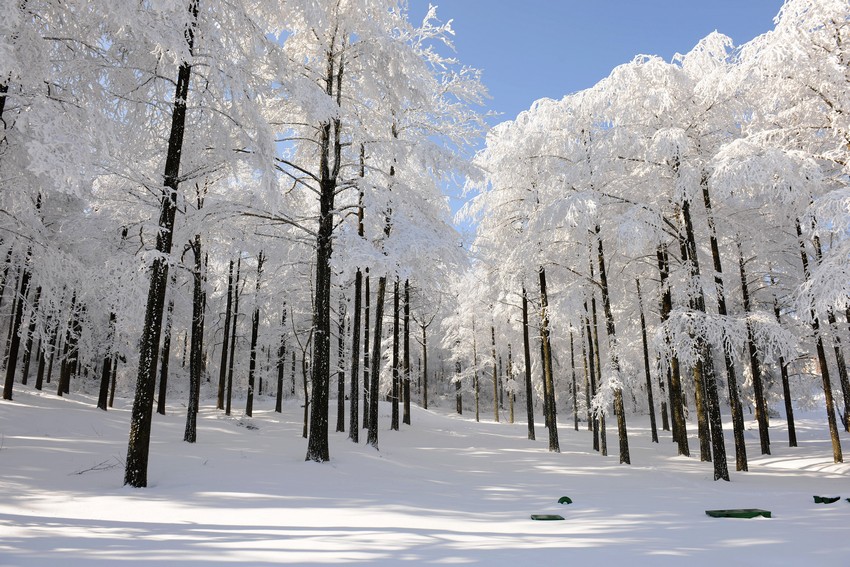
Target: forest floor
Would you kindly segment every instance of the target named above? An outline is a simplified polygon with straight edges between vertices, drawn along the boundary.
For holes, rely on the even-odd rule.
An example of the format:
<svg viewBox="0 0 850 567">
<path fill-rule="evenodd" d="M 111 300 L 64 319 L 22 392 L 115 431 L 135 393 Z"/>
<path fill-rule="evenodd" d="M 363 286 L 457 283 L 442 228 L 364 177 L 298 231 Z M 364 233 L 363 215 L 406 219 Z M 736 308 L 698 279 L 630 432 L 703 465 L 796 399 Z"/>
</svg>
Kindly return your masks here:
<svg viewBox="0 0 850 567">
<path fill-rule="evenodd" d="M 347 564 L 352 565 L 442 564 L 522 565 L 607 564 L 624 560 L 629 565 L 847 565 L 850 557 L 850 464 L 833 464 L 825 417 L 816 412 L 797 418 L 798 448 L 788 448 L 785 421 L 771 420 L 772 455 L 760 457 L 756 425 L 747 420 L 750 473 L 735 473 L 730 422 L 725 423 L 732 482 L 712 481 L 712 464 L 699 462 L 696 436 L 690 438 L 692 458 L 678 457 L 668 432 L 660 432 L 662 443 L 651 444 L 648 416 L 629 416 L 632 465 L 619 465 L 615 427 L 608 430 L 609 457 L 592 452 L 590 432 L 573 430 L 570 415 L 561 415 L 560 454 L 548 453 L 545 428 L 537 426 L 537 441 L 527 440 L 527 425 L 475 421 L 445 409 L 412 409 L 412 426 L 389 432 L 389 406 L 381 404 L 380 450 L 348 441 L 346 433 L 331 433 L 331 463 L 304 462 L 306 443 L 302 436 L 302 410 L 294 401 L 276 415 L 273 398 L 261 397 L 255 403 L 254 417 L 226 416 L 204 404 L 198 418 L 198 443 L 182 442 L 186 408 L 177 402 L 153 423 L 148 489 L 122 487 L 131 401 L 122 399 L 108 412 L 97 410 L 92 397 L 73 394 L 64 398 L 18 386 L 13 401 L 0 404 L 0 566 L 50 565 L 77 566 L 160 564 L 179 567 L 210 564 L 277 565 Z M 730 519 L 708 517 L 706 509 L 757 508 L 772 511 L 772 518 Z M 565 521 L 532 521 L 531 514 L 561 514 Z M 814 495 L 843 497 L 833 504 L 814 504 Z M 570 496 L 573 504 L 558 505 L 561 496 Z M 842 433 L 842 442 L 850 450 L 850 435 Z"/>
</svg>

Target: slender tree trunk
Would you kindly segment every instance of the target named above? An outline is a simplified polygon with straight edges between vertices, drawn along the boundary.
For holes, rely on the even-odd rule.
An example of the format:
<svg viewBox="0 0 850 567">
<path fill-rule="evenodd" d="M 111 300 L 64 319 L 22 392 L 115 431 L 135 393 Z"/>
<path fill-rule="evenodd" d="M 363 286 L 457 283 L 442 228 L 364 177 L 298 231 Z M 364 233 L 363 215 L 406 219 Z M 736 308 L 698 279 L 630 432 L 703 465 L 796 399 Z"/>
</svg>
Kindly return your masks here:
<svg viewBox="0 0 850 567">
<path fill-rule="evenodd" d="M 362 301 L 362 291 L 363 275 L 359 268 L 355 275 L 354 304 L 354 314 L 352 332 L 351 370 L 349 428 L 349 439 L 355 443 L 359 443 L 359 431 L 360 427 L 359 414 L 360 382 L 359 384 L 361 347 L 360 340 Z"/>
<path fill-rule="evenodd" d="M 643 350 L 644 368 L 646 381 L 648 410 L 649 411 L 651 430 L 651 440 L 655 443 L 659 443 L 654 405 L 654 399 L 649 356 L 649 351 L 644 311 L 640 286 L 640 279 L 635 279 L 636 283 L 639 309 Z"/>
<path fill-rule="evenodd" d="M 28 250 L 24 264 L 21 277 L 20 292 L 13 305 L 13 320 L 10 335 L 9 346 L 10 344 L 9 353 L 7 359 L 5 380 L 3 394 L 3 400 L 12 400 L 13 388 L 18 354 L 20 346 L 20 332 L 22 323 L 24 303 L 28 294 L 31 273 L 28 265 L 31 252 Z"/>
<path fill-rule="evenodd" d="M 233 298 L 233 309 L 231 327 L 231 335 L 229 351 L 228 371 L 226 387 L 225 412 L 226 415 L 231 415 L 231 409 L 233 385 L 234 359 L 237 345 L 236 341 L 237 337 L 237 328 L 239 312 L 239 301 L 240 295 L 238 287 L 240 282 L 241 260 L 241 256 L 237 261 L 237 265 L 236 276 L 234 281 Z"/>
<path fill-rule="evenodd" d="M 678 358 L 674 353 L 670 359 L 670 371 L 668 375 L 670 379 L 670 407 L 673 439 L 678 444 L 678 454 L 682 456 L 690 456 L 682 396 L 680 371 Z M 668 321 L 672 308 L 672 294 L 669 285 L 669 258 L 666 245 L 660 245 L 657 250 L 657 258 L 659 270 L 661 295 L 660 316 L 662 325 Z M 665 339 L 670 349 L 670 338 L 668 334 Z"/>
<path fill-rule="evenodd" d="M 286 302 L 284 301 L 282 305 L 281 326 L 281 336 L 278 349 L 276 365 L 277 369 L 277 384 L 275 410 L 276 413 L 282 413 L 283 390 L 286 356 Z"/>
<path fill-rule="evenodd" d="M 496 352 L 495 329 L 491 324 L 491 340 L 493 364 L 493 372 L 494 404 L 493 403 L 494 411 L 494 421 L 499 423 L 499 389 L 497 372 L 496 359 L 497 354 Z"/>
<path fill-rule="evenodd" d="M 747 349 L 750 361 L 754 394 L 756 405 L 756 417 L 758 422 L 761 454 L 770 454 L 770 445 L 767 407 L 761 374 L 761 365 L 758 357 L 753 329 L 748 319 L 746 324 L 747 332 Z M 740 241 L 737 245 L 739 256 L 739 267 L 744 311 L 748 317 L 751 313 L 751 304 L 743 254 Z"/>
<path fill-rule="evenodd" d="M 522 315 L 523 337 L 525 375 L 525 386 L 528 434 L 528 440 L 535 440 L 534 414 L 533 395 L 531 372 L 531 364 L 528 313 L 528 302 L 526 289 L 523 285 L 522 292 Z"/>
<path fill-rule="evenodd" d="M 598 412 L 592 406 L 593 399 L 595 398 L 597 391 L 595 358 L 593 335 L 591 324 L 590 313 L 586 302 L 585 304 L 585 323 L 587 343 L 587 353 L 586 357 L 590 382 L 587 391 L 588 417 L 588 422 L 592 429 L 592 447 L 594 451 L 600 451 L 600 438 Z"/>
<path fill-rule="evenodd" d="M 171 294 L 167 294 L 169 298 L 165 316 L 163 344 L 160 353 L 161 363 L 156 413 L 166 415 L 166 406 L 167 388 L 170 358 L 171 341 L 173 322 L 174 298 L 176 291 L 176 271 L 172 271 L 171 276 Z"/>
<path fill-rule="evenodd" d="M 572 391 L 572 400 L 574 420 L 574 430 L 579 431 L 579 418 L 578 414 L 576 374 L 575 363 L 574 336 L 572 329 L 570 332 L 570 361 L 571 365 Z M 510 346 L 509 348 L 509 359 L 510 357 Z"/>
<path fill-rule="evenodd" d="M 399 431 L 399 396 L 400 372 L 399 368 L 400 364 L 399 355 L 400 311 L 399 280 L 397 276 L 394 280 L 393 297 L 392 361 L 392 373 L 391 398 L 391 423 L 390 430 Z"/>
<path fill-rule="evenodd" d="M 544 357 L 543 361 L 545 381 L 548 387 L 549 395 L 548 405 L 549 421 L 549 452 L 560 452 L 558 435 L 552 362 L 552 358 L 550 338 L 548 303 L 548 296 L 545 269 L 541 267 L 538 273 L 541 298 L 541 335 L 544 347 Z"/>
<path fill-rule="evenodd" d="M 599 266 L 600 280 L 604 314 L 606 319 L 606 331 L 609 342 L 609 356 L 615 373 L 619 374 L 620 367 L 615 326 L 611 304 L 603 246 L 600 234 L 600 226 L 596 225 L 596 230 L 598 253 L 597 257 Z M 630 456 L 626 420 L 622 392 L 622 387 L 618 385 L 614 390 L 614 407 L 617 419 L 620 458 L 620 463 L 630 464 Z"/>
<path fill-rule="evenodd" d="M 109 386 L 111 374 L 112 360 L 114 356 L 115 329 L 116 319 L 116 315 L 114 311 L 109 315 L 109 334 L 107 338 L 107 349 L 102 362 L 101 379 L 97 407 L 107 412 L 108 404 Z"/>
<path fill-rule="evenodd" d="M 184 61 L 179 68 L 173 107 L 172 120 L 164 173 L 164 184 L 156 243 L 157 256 L 153 262 L 142 336 L 140 342 L 140 351 L 136 390 L 132 411 L 124 483 L 136 487 L 146 487 L 154 388 L 156 380 L 157 349 L 161 332 L 162 314 L 169 269 L 167 259 L 171 252 L 179 177 L 179 172 L 186 118 L 186 108 L 191 70 L 190 61 Z M 189 55 L 194 51 L 194 30 L 197 20 L 199 0 L 191 0 L 189 7 L 193 19 L 185 31 Z"/>
<path fill-rule="evenodd" d="M 599 338 L 599 328 L 595 295 L 591 295 L 591 302 L 592 328 L 593 351 L 595 366 L 596 387 L 594 393 L 594 397 L 598 389 L 602 387 L 602 376 L 601 353 Z M 599 449 L 603 457 L 608 455 L 607 446 L 606 410 L 605 406 L 599 406 L 598 413 Z"/>
<path fill-rule="evenodd" d="M 796 447 L 797 443 L 793 408 L 787 364 L 784 357 L 780 356 L 778 361 L 780 368 L 785 406 L 786 414 L 786 419 L 788 431 L 789 447 Z M 780 308 L 777 298 L 774 295 L 774 313 L 777 323 L 781 325 Z M 771 286 L 774 283 L 771 278 Z"/>
<path fill-rule="evenodd" d="M 204 300 L 202 254 L 201 236 L 196 234 L 191 247 L 194 253 L 193 286 L 193 304 L 191 330 L 190 361 L 190 384 L 186 423 L 184 434 L 184 442 L 195 443 L 197 439 L 197 416 L 199 409 L 199 403 L 202 368 L 204 318 Z"/>
<path fill-rule="evenodd" d="M 404 399 L 403 416 L 403 424 L 411 425 L 410 384 L 410 292 L 409 280 L 405 280 L 404 289 L 404 306 L 403 329 L 403 357 L 402 361 L 403 379 L 403 395 Z"/>
<path fill-rule="evenodd" d="M 337 415 L 336 432 L 345 432 L 344 424 L 345 418 L 345 373 L 344 366 L 345 354 L 344 350 L 345 330 L 345 303 L 341 299 L 339 307 L 338 338 L 337 388 Z"/>
<path fill-rule="evenodd" d="M 113 407 L 115 393 L 117 382 L 117 371 L 118 357 L 117 353 L 113 353 L 112 362 L 112 366 L 110 376 L 110 390 L 109 394 L 108 407 Z"/>
<path fill-rule="evenodd" d="M 258 256 L 257 280 L 255 289 L 254 306 L 252 314 L 251 340 L 250 345 L 247 400 L 246 401 L 246 415 L 252 418 L 256 368 L 256 350 L 258 338 L 259 318 L 259 296 L 262 272 L 265 258 L 261 250 Z"/>
<path fill-rule="evenodd" d="M 234 262 L 231 258 L 229 262 L 228 279 L 227 296 L 225 312 L 225 317 L 219 373 L 219 380 L 217 392 L 217 404 L 216 408 L 222 410 L 225 408 L 225 397 L 227 378 L 227 367 L 230 333 L 231 320 L 234 289 L 233 270 Z M 283 318 L 285 319 L 285 308 Z"/>
<path fill-rule="evenodd" d="M 36 288 L 32 305 L 30 309 L 30 319 L 26 335 L 26 340 L 23 359 L 23 368 L 21 384 L 26 385 L 28 381 L 29 371 L 32 355 L 36 324 L 37 315 L 39 310 L 39 305 L 42 288 L 40 286 Z"/>
<path fill-rule="evenodd" d="M 310 400 L 309 395 L 308 372 L 308 366 L 306 350 L 302 350 L 301 366 L 302 370 L 303 394 L 304 398 L 303 413 L 303 420 L 302 437 L 308 439 L 309 423 Z"/>
<path fill-rule="evenodd" d="M 370 405 L 369 397 L 371 389 L 370 372 L 370 351 L 371 347 L 370 338 L 370 286 L 369 269 L 366 267 L 366 274 L 364 280 L 364 321 L 363 325 L 364 329 L 363 354 L 363 428 L 368 429 L 371 423 L 370 414 Z"/>
<path fill-rule="evenodd" d="M 386 276 L 381 276 L 378 281 L 378 286 L 375 304 L 375 320 L 374 343 L 372 347 L 369 400 L 369 424 L 367 436 L 367 443 L 377 449 L 378 445 L 378 399 L 380 372 L 381 346 L 383 312 L 386 290 Z"/>
<path fill-rule="evenodd" d="M 462 415 L 463 411 L 462 397 L 461 388 L 461 363 L 459 359 L 456 362 L 456 376 L 455 380 L 456 396 L 456 410 L 457 414 Z"/>
<path fill-rule="evenodd" d="M 423 408 L 427 410 L 428 408 L 428 361 L 427 338 L 427 331 L 426 326 L 422 325 L 422 350 L 423 354 L 422 356 L 423 360 L 422 399 Z"/>
<path fill-rule="evenodd" d="M 473 379 L 474 401 L 475 411 L 475 421 L 480 422 L 480 393 L 478 369 L 477 349 L 477 345 L 475 324 L 475 320 L 473 317 L 472 324 L 473 356 L 473 368 L 474 372 Z"/>
</svg>

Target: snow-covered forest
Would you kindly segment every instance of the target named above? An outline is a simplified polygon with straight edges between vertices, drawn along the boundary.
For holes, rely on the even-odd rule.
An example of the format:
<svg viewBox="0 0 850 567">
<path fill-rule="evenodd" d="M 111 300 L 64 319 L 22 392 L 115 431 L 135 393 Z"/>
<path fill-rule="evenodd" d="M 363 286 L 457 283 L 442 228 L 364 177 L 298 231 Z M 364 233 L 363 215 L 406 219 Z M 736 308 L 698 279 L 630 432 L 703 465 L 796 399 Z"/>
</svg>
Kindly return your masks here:
<svg viewBox="0 0 850 567">
<path fill-rule="evenodd" d="M 560 452 L 559 428 L 591 431 L 586 448 L 631 464 L 629 421 L 649 419 L 651 440 L 674 439 L 678 454 L 711 462 L 715 481 L 748 470 L 748 451 L 767 456 L 775 446 L 797 446 L 794 412 L 819 412 L 835 463 L 843 462 L 842 437 L 850 428 L 850 391 L 845 352 L 850 336 L 850 8 L 845 0 L 786 0 L 772 30 L 739 47 L 717 31 L 671 61 L 641 54 L 592 87 L 557 100 L 540 99 L 528 110 L 487 130 L 483 76 L 453 56 L 451 23 L 433 8 L 417 23 L 401 0 L 233 0 L 153 0 L 145 2 L 32 0 L 0 4 L 0 321 L 5 401 L 23 389 L 85 394 L 107 412 L 118 398 L 132 400 L 124 484 L 147 487 L 153 416 L 179 403 L 185 415 L 184 442 L 203 442 L 197 419 L 201 409 L 251 418 L 254 406 L 301 407 L 307 461 L 332 460 L 331 429 L 379 449 L 380 437 L 411 422 L 412 406 L 446 408 L 477 420 L 525 423 L 531 440 L 544 424 L 549 451 Z M 467 204 L 454 216 L 445 192 L 462 189 Z M 758 443 L 747 446 L 745 421 L 757 422 Z M 461 237 L 456 222 L 472 227 L 472 238 Z M 781 435 L 770 427 L 771 418 L 785 420 Z"/>
</svg>

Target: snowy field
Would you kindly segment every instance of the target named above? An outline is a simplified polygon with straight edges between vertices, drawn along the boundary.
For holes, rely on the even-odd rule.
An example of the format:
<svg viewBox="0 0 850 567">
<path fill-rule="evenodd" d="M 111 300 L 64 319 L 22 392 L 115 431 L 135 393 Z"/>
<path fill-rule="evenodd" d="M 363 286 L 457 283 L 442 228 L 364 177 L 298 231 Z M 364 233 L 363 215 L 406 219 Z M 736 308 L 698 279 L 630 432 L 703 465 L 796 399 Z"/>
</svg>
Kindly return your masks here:
<svg viewBox="0 0 850 567">
<path fill-rule="evenodd" d="M 615 428 L 608 431 L 611 456 L 604 458 L 590 451 L 591 434 L 561 425 L 561 455 L 546 451 L 545 430 L 538 425 L 536 442 L 527 441 L 525 424 L 478 423 L 445 410 L 412 410 L 413 426 L 392 433 L 387 415 L 382 415 L 379 452 L 363 444 L 353 445 L 344 433 L 331 433 L 331 463 L 304 462 L 306 443 L 301 437 L 301 408 L 293 403 L 280 415 L 273 412 L 273 398 L 259 398 L 254 418 L 226 417 L 204 405 L 199 418 L 197 445 L 181 442 L 186 410 L 178 404 L 154 421 L 148 489 L 122 487 L 129 418 L 129 400 L 117 400 L 114 411 L 97 411 L 94 400 L 78 394 L 62 399 L 18 386 L 14 401 L 0 403 L 0 566 L 158 564 L 171 566 L 309 564 L 389 565 L 408 564 L 559 565 L 625 561 L 630 565 L 850 565 L 850 465 L 833 465 L 824 417 L 815 412 L 798 421 L 799 448 L 789 449 L 783 421 L 772 420 L 773 456 L 760 457 L 754 422 L 747 421 L 750 473 L 732 473 L 732 483 L 713 482 L 711 465 L 694 458 L 679 458 L 666 432 L 658 446 L 649 442 L 648 418 L 631 417 L 632 466 L 618 465 Z M 772 519 L 717 519 L 706 516 L 705 509 L 760 508 L 772 511 Z M 531 521 L 531 513 L 562 514 L 566 521 Z M 834 504 L 814 504 L 813 495 L 843 497 Z M 728 452 L 734 458 L 730 423 L 726 423 Z M 556 503 L 565 494 L 575 502 L 569 506 Z M 850 436 L 842 433 L 846 452 L 850 447 Z"/>
</svg>

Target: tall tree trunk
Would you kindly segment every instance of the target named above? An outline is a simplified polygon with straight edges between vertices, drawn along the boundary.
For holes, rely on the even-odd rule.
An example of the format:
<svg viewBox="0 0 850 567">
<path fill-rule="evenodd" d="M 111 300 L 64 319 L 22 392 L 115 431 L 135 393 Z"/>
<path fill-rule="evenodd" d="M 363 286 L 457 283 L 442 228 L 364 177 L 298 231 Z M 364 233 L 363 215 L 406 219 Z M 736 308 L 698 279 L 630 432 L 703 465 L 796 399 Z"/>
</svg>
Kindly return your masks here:
<svg viewBox="0 0 850 567">
<path fill-rule="evenodd" d="M 275 410 L 276 413 L 282 413 L 283 388 L 284 380 L 286 356 L 286 302 L 284 301 L 282 305 L 281 326 L 281 336 L 278 349 L 276 366 L 277 368 L 277 384 Z"/>
<path fill-rule="evenodd" d="M 522 293 L 522 316 L 523 338 L 525 376 L 525 384 L 528 436 L 528 440 L 535 440 L 534 414 L 533 395 L 531 372 L 530 342 L 529 333 L 528 300 L 525 286 L 523 284 Z"/>
<path fill-rule="evenodd" d="M 190 359 L 190 384 L 186 423 L 184 434 L 184 442 L 195 443 L 197 439 L 197 416 L 199 409 L 199 403 L 202 369 L 204 318 L 204 296 L 201 236 L 197 233 L 191 246 L 194 253 L 193 286 L 193 302 L 191 330 Z"/>
<path fill-rule="evenodd" d="M 543 361 L 545 381 L 548 387 L 549 397 L 548 403 L 549 423 L 549 452 L 560 452 L 559 441 L 557 427 L 557 420 L 555 404 L 555 398 L 549 323 L 548 294 L 545 269 L 541 267 L 538 273 L 541 298 L 541 334 L 544 351 L 544 357 Z"/>
<path fill-rule="evenodd" d="M 107 339 L 107 348 L 102 362 L 101 379 L 97 407 L 107 412 L 108 404 L 109 387 L 111 375 L 112 360 L 114 356 L 115 328 L 116 322 L 116 314 L 112 310 L 109 317 L 109 333 Z"/>
<path fill-rule="evenodd" d="M 461 363 L 459 359 L 456 362 L 456 376 L 455 380 L 456 396 L 456 413 L 462 416 L 463 410 L 461 387 Z"/>
<path fill-rule="evenodd" d="M 474 405 L 475 407 L 475 421 L 480 422 L 480 411 L 479 413 L 480 405 L 480 394 L 478 368 L 477 347 L 475 320 L 473 316 L 472 324 L 473 368 L 474 372 L 473 377 Z"/>
<path fill-rule="evenodd" d="M 380 373 L 382 327 L 383 319 L 383 312 L 386 290 L 386 276 L 381 276 L 378 281 L 375 305 L 375 324 L 374 339 L 372 349 L 369 395 L 369 425 L 367 435 L 367 443 L 377 449 L 378 445 L 378 400 Z"/>
<path fill-rule="evenodd" d="M 233 384 L 234 360 L 237 345 L 236 341 L 237 337 L 237 328 L 239 312 L 239 297 L 240 299 L 239 287 L 241 267 L 241 255 L 237 260 L 237 265 L 236 274 L 233 287 L 233 306 L 231 326 L 230 330 L 231 334 L 228 357 L 229 355 L 227 374 L 225 404 L 225 414 L 229 416 L 231 412 Z"/>
<path fill-rule="evenodd" d="M 12 400 L 13 388 L 18 354 L 20 346 L 20 332 L 22 323 L 24 303 L 28 294 L 31 274 L 28 264 L 31 252 L 29 249 L 24 262 L 21 278 L 20 291 L 18 296 L 13 304 L 13 317 L 9 343 L 10 347 L 7 359 L 3 396 L 3 400 Z"/>
<path fill-rule="evenodd" d="M 716 378 L 714 369 L 711 345 L 706 342 L 705 337 L 700 337 L 702 355 L 701 365 L 707 402 L 707 406 L 712 448 L 714 469 L 714 480 L 722 479 L 729 482 L 729 477 L 725 444 Z M 691 220 L 689 203 L 687 200 L 683 203 L 682 212 L 685 225 L 688 244 L 688 255 L 691 261 L 692 275 L 696 282 L 700 282 L 700 271 L 693 225 Z M 696 306 L 699 311 L 706 313 L 704 293 L 700 284 L 696 299 Z"/>
<path fill-rule="evenodd" d="M 572 388 L 571 386 L 572 394 L 572 400 L 574 420 L 574 430 L 579 431 L 579 425 L 578 406 L 577 401 L 578 397 L 577 392 L 576 375 L 575 362 L 574 335 L 572 329 L 570 332 L 570 358 L 571 368 Z M 509 346 L 509 361 L 510 359 L 510 344 Z"/>
<path fill-rule="evenodd" d="M 738 390 L 738 378 L 733 358 L 726 348 L 722 348 L 726 373 L 730 404 L 733 421 L 733 432 L 735 447 L 737 471 L 748 471 L 748 466 L 744 433 L 744 424 L 743 413 Z M 711 201 L 707 176 L 703 176 L 701 184 L 702 188 L 704 205 L 706 209 L 714 272 L 715 291 L 717 296 L 718 313 L 722 318 L 728 315 L 725 296 L 722 265 L 718 242 L 716 226 Z"/>
<path fill-rule="evenodd" d="M 754 394 L 756 406 L 756 417 L 758 422 L 761 454 L 770 454 L 770 447 L 767 406 L 761 374 L 761 365 L 758 357 L 754 334 L 751 323 L 748 319 L 746 323 L 747 333 L 747 349 L 750 361 Z M 739 241 L 737 245 L 739 257 L 739 268 L 744 312 L 749 317 L 752 310 L 742 248 Z"/>
<path fill-rule="evenodd" d="M 643 350 L 644 368 L 646 381 L 648 409 L 650 418 L 651 432 L 651 440 L 655 443 L 659 443 L 654 405 L 654 399 L 651 375 L 648 343 L 645 318 L 640 285 L 640 279 L 635 279 L 636 284 L 641 327 L 641 331 Z"/>
<path fill-rule="evenodd" d="M 620 367 L 615 326 L 611 305 L 603 245 L 600 233 L 600 226 L 596 225 L 596 232 L 598 252 L 597 258 L 599 266 L 601 290 L 603 305 L 603 309 L 606 320 L 606 331 L 609 342 L 609 354 L 614 372 L 619 374 Z M 622 392 L 622 386 L 618 385 L 614 388 L 614 408 L 617 418 L 619 447 L 620 455 L 619 459 L 620 463 L 630 464 L 630 456 L 626 420 Z"/>
<path fill-rule="evenodd" d="M 834 400 L 829 373 L 829 369 L 820 329 L 820 322 L 813 306 L 810 313 L 812 330 L 815 337 L 818 362 L 821 370 L 828 424 L 832 444 L 834 463 L 843 462 L 843 457 L 835 413 Z M 799 219 L 797 219 L 795 225 L 799 245 L 805 282 L 810 281 L 811 275 L 809 268 L 808 259 Z"/>
<path fill-rule="evenodd" d="M 60 377 L 57 390 L 57 395 L 61 397 L 64 393 L 69 393 L 70 377 L 74 373 L 78 358 L 77 347 L 78 336 L 75 331 L 78 324 L 76 323 L 77 315 L 76 293 L 73 293 L 70 309 L 70 318 L 66 329 L 60 371 Z"/>
<path fill-rule="evenodd" d="M 669 374 L 670 382 L 669 392 L 670 396 L 670 407 L 673 439 L 677 443 L 679 456 L 690 456 L 682 396 L 680 371 L 678 358 L 674 353 L 670 359 L 670 370 Z M 672 308 L 672 295 L 669 283 L 669 258 L 666 245 L 661 244 L 657 250 L 657 259 L 659 270 L 661 295 L 660 316 L 662 325 L 668 321 Z M 665 339 L 670 349 L 670 337 L 666 334 Z"/>
<path fill-rule="evenodd" d="M 428 408 L 428 360 L 427 337 L 427 329 L 424 324 L 421 329 L 422 331 L 422 356 L 423 360 L 422 387 L 422 400 L 423 408 L 427 410 Z"/>
<path fill-rule="evenodd" d="M 783 356 L 779 356 L 779 364 L 781 375 L 786 414 L 786 420 L 788 431 L 789 447 L 797 447 L 796 433 L 793 408 L 787 364 Z M 774 296 L 774 313 L 777 323 L 781 325 L 780 307 L 776 296 Z M 775 284 L 771 277 L 771 285 Z"/>
<path fill-rule="evenodd" d="M 497 353 L 496 352 L 495 329 L 493 325 L 491 325 L 491 340 L 493 364 L 493 373 L 492 375 L 493 379 L 494 405 L 493 403 L 494 411 L 494 421 L 499 423 L 499 390 L 496 360 Z"/>
<path fill-rule="evenodd" d="M 600 451 L 599 423 L 598 414 L 592 407 L 592 402 L 596 395 L 597 391 L 595 357 L 590 315 L 586 301 L 585 304 L 585 315 L 584 319 L 585 323 L 587 344 L 587 353 L 586 358 L 589 376 L 589 384 L 587 390 L 587 397 L 589 426 L 592 426 L 592 447 L 594 451 Z"/>
<path fill-rule="evenodd" d="M 400 362 L 399 358 L 400 324 L 400 307 L 399 284 L 398 276 L 394 279 L 393 298 L 393 317 L 392 340 L 392 366 L 391 403 L 391 423 L 390 430 L 399 431 L 399 408 Z"/>
<path fill-rule="evenodd" d="M 600 348 L 596 300 L 595 294 L 591 296 L 591 304 L 593 352 L 595 364 L 595 381 L 596 387 L 594 391 L 594 397 L 602 384 L 601 348 Z M 608 455 L 607 446 L 607 435 L 605 407 L 600 407 L 598 413 L 599 449 L 603 457 Z"/>
<path fill-rule="evenodd" d="M 165 317 L 163 343 L 160 354 L 161 362 L 159 383 L 156 412 L 162 415 L 166 415 L 166 400 L 170 358 L 174 303 L 174 295 L 176 292 L 176 271 L 172 271 L 170 280 L 171 292 L 169 296 Z"/>
<path fill-rule="evenodd" d="M 256 376 L 256 354 L 258 337 L 259 319 L 259 296 L 262 272 L 265 258 L 261 250 L 258 256 L 257 278 L 255 287 L 254 306 L 252 314 L 251 340 L 250 345 L 247 400 L 246 401 L 246 415 L 252 418 L 253 408 L 253 402 Z"/>
<path fill-rule="evenodd" d="M 362 291 L 363 275 L 359 268 L 355 275 L 354 302 L 354 312 L 352 332 L 351 375 L 350 391 L 349 438 L 354 443 L 359 443 L 359 434 L 360 424 L 359 420 L 360 376 L 360 362 L 361 350 L 360 338 L 362 302 Z"/>
<path fill-rule="evenodd" d="M 345 372 L 344 368 L 345 354 L 344 350 L 345 330 L 345 303 L 341 300 L 339 306 L 338 336 L 337 379 L 337 413 L 336 432 L 344 432 L 345 410 Z"/>
<path fill-rule="evenodd" d="M 219 380 L 217 392 L 217 404 L 216 408 L 222 410 L 225 408 L 225 396 L 227 377 L 227 365 L 229 345 L 233 294 L 234 287 L 233 274 L 234 260 L 229 260 L 227 296 L 225 312 L 225 317 L 219 373 Z M 285 319 L 285 308 L 283 318 Z"/>
<path fill-rule="evenodd" d="M 410 386 L 410 291 L 409 280 L 406 279 L 404 286 L 404 306 L 403 329 L 403 356 L 402 360 L 403 380 L 403 394 L 404 402 L 402 423 L 411 425 Z"/>
<path fill-rule="evenodd" d="M 30 364 L 31 362 L 36 325 L 37 316 L 39 309 L 39 305 L 42 288 L 39 285 L 36 289 L 30 312 L 31 313 L 28 327 L 26 335 L 26 340 L 23 359 L 23 367 L 21 384 L 26 385 L 28 380 Z"/>
<path fill-rule="evenodd" d="M 164 174 L 164 188 L 162 197 L 156 244 L 157 255 L 151 268 L 150 284 L 145 313 L 145 321 L 140 342 L 140 351 L 136 390 L 132 411 L 124 483 L 136 487 L 146 487 L 154 388 L 156 380 L 157 350 L 161 333 L 162 315 L 169 269 L 167 259 L 171 252 L 182 149 L 186 118 L 186 108 L 191 70 L 190 61 L 184 61 L 179 67 Z M 194 31 L 197 21 L 199 0 L 191 0 L 188 8 L 193 18 L 185 31 L 189 55 L 193 54 L 194 40 Z"/>
<path fill-rule="evenodd" d="M 370 285 L 369 270 L 367 267 L 364 282 L 364 319 L 363 326 L 364 330 L 363 351 L 363 429 L 368 429 L 371 423 L 370 414 L 370 405 L 369 397 L 371 389 L 370 372 L 370 351 L 371 347 L 370 338 Z"/>
</svg>

